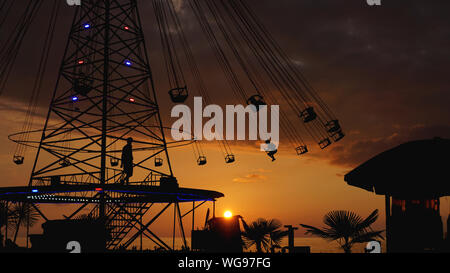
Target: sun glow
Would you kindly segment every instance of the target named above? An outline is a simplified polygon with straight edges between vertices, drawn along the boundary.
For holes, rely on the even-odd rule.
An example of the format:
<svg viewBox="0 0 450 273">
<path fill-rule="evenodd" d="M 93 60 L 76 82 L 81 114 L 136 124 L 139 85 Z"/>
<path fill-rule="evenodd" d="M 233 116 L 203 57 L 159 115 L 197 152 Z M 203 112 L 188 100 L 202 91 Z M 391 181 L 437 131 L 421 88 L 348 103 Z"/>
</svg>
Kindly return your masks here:
<svg viewBox="0 0 450 273">
<path fill-rule="evenodd" d="M 224 213 L 224 217 L 227 218 L 231 218 L 233 216 L 231 211 L 227 211 Z"/>
</svg>

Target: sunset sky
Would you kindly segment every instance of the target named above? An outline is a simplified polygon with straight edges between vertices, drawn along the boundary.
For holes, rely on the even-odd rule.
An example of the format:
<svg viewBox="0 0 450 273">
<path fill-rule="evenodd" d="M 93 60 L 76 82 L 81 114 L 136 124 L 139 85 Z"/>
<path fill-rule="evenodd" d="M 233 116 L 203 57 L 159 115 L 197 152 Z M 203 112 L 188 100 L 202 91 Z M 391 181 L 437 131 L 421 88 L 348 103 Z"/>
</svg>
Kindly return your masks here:
<svg viewBox="0 0 450 273">
<path fill-rule="evenodd" d="M 282 47 L 301 69 L 323 99 L 339 118 L 346 135 L 344 139 L 322 151 L 315 144 L 311 144 L 311 153 L 301 157 L 296 156 L 295 151 L 283 150 L 283 137 L 277 159 L 274 163 L 253 144 L 230 142 L 237 161 L 230 165 L 226 164 L 215 143 L 203 143 L 209 161 L 206 166 L 197 166 L 191 147 L 178 148 L 169 151 L 175 175 L 182 187 L 216 190 L 225 194 L 216 204 L 216 213 L 222 216 L 226 209 L 243 216 L 248 222 L 259 217 L 280 219 L 284 224 L 305 224 L 321 226 L 323 215 L 332 210 L 352 210 L 365 217 L 375 209 L 380 209 L 380 217 L 374 226 L 384 230 L 384 197 L 349 186 L 344 182 L 343 175 L 366 160 L 387 149 L 409 140 L 436 137 L 450 138 L 450 86 L 448 75 L 450 36 L 449 1 L 425 1 L 421 0 L 399 1 L 383 1 L 380 7 L 369 7 L 364 0 L 248 0 L 249 4 L 263 21 Z M 27 184 L 35 151 L 29 150 L 24 166 L 15 166 L 12 161 L 15 145 L 8 140 L 8 135 L 20 131 L 41 49 L 37 42 L 43 33 L 39 26 L 47 24 L 43 13 L 30 30 L 10 80 L 0 99 L 0 171 L 2 175 L 0 186 L 19 186 Z M 194 52 L 199 52 L 199 61 L 204 77 L 208 79 L 212 97 L 217 98 L 218 103 L 236 103 L 223 92 L 226 87 L 219 83 L 220 71 L 216 63 L 200 54 L 208 49 L 187 7 L 179 0 L 179 6 Z M 36 119 L 35 129 L 42 126 L 42 116 L 46 114 L 71 19 L 71 7 L 63 6 L 64 15 L 58 26 L 58 35 L 46 79 L 46 88 L 39 101 L 39 115 Z M 139 0 L 151 66 L 158 91 L 166 79 L 150 2 Z M 157 92 L 164 123 L 167 127 L 176 120 L 169 117 L 171 106 L 165 90 Z M 163 234 L 170 235 L 171 229 L 165 229 L 170 219 L 163 219 L 154 227 Z M 441 199 L 441 214 L 445 223 L 450 207 L 448 199 Z M 204 225 L 205 207 L 196 214 L 197 227 Z M 0 43 L 9 30 L 11 26 L 0 29 Z M 48 214 L 57 216 L 59 211 L 53 207 Z M 300 237 L 305 231 L 301 228 L 295 234 Z M 185 224 L 190 228 L 190 218 Z"/>
</svg>

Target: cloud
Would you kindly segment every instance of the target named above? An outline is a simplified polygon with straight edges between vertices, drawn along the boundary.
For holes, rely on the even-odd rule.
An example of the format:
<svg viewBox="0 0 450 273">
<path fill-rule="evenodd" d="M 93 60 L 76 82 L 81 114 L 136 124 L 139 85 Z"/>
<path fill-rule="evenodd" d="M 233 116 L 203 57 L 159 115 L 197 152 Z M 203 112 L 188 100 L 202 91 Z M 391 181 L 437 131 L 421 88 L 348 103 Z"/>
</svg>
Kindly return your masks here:
<svg viewBox="0 0 450 273">
<path fill-rule="evenodd" d="M 261 168 L 259 168 L 244 176 L 238 177 L 233 179 L 233 182 L 242 183 L 251 183 L 264 181 L 268 179 L 269 178 L 261 173 L 269 173 L 272 171 Z"/>
<path fill-rule="evenodd" d="M 429 126 L 420 124 L 409 128 L 397 128 L 398 131 L 385 137 L 375 138 L 363 138 L 344 145 L 343 144 L 330 147 L 328 160 L 331 164 L 346 167 L 355 167 L 376 155 L 386 150 L 394 147 L 402 143 L 414 140 L 427 139 L 435 137 L 450 138 L 450 125 L 443 125 Z"/>
</svg>

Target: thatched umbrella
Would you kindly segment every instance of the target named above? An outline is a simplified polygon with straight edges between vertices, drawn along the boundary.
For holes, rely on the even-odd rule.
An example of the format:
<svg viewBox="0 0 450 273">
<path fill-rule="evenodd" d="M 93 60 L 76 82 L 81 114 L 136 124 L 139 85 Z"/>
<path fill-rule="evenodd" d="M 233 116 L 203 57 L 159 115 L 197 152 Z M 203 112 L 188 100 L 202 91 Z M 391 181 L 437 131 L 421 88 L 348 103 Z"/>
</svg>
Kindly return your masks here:
<svg viewBox="0 0 450 273">
<path fill-rule="evenodd" d="M 404 198 L 436 198 L 450 195 L 450 185 L 448 176 L 450 169 L 450 139 L 433 138 L 435 139 L 414 141 L 408 142 L 386 151 L 372 158 L 345 175 L 344 180 L 350 185 L 362 188 L 369 191 L 373 191 L 377 194 L 394 196 Z"/>
<path fill-rule="evenodd" d="M 437 198 L 450 195 L 450 183 L 449 179 L 450 167 L 450 139 L 435 138 L 433 139 L 421 140 L 408 142 L 386 151 L 365 162 L 344 176 L 344 180 L 350 185 L 364 189 L 386 197 L 386 226 L 389 227 L 390 205 L 390 196 L 405 199 L 428 199 Z M 386 233 L 389 238 L 389 229 Z"/>
</svg>

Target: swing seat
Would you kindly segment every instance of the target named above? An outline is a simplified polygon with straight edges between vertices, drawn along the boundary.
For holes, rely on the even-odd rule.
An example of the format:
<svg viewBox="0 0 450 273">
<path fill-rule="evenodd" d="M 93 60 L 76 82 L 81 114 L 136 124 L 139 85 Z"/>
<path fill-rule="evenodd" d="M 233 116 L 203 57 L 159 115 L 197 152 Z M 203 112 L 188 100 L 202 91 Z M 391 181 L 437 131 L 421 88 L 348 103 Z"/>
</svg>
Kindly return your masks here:
<svg viewBox="0 0 450 273">
<path fill-rule="evenodd" d="M 14 163 L 18 165 L 22 165 L 24 162 L 24 158 L 25 157 L 21 156 L 14 155 L 13 160 Z"/>
<path fill-rule="evenodd" d="M 341 128 L 338 120 L 334 120 L 327 122 L 325 126 L 326 126 L 328 133 L 332 134 L 337 132 L 341 130 Z"/>
<path fill-rule="evenodd" d="M 313 107 L 309 107 L 302 111 L 299 117 L 303 119 L 304 123 L 308 123 L 315 120 L 317 118 L 317 114 L 314 109 Z"/>
<path fill-rule="evenodd" d="M 302 155 L 307 153 L 308 151 L 308 149 L 306 145 L 302 145 L 304 146 L 300 146 L 296 148 L 297 155 Z"/>
<path fill-rule="evenodd" d="M 321 149 L 325 149 L 327 147 L 331 145 L 331 140 L 328 138 L 326 138 L 324 139 L 319 142 L 319 146 Z"/>
<path fill-rule="evenodd" d="M 155 158 L 155 162 L 154 163 L 155 167 L 161 167 L 163 164 L 163 159 L 161 158 Z"/>
<path fill-rule="evenodd" d="M 119 164 L 119 160 L 115 158 L 111 158 L 110 163 L 112 167 L 117 167 Z"/>
<path fill-rule="evenodd" d="M 225 158 L 226 163 L 229 164 L 235 162 L 235 156 L 232 154 L 228 154 Z"/>
<path fill-rule="evenodd" d="M 198 161 L 197 159 L 197 163 L 199 166 L 206 165 L 207 161 L 206 156 L 199 156 Z"/>
<path fill-rule="evenodd" d="M 188 97 L 188 94 L 187 87 L 178 87 L 172 89 L 168 92 L 173 103 L 184 103 Z"/>
<path fill-rule="evenodd" d="M 339 141 L 345 137 L 345 134 L 341 131 L 343 130 L 340 130 L 336 132 L 332 135 L 332 138 L 334 142 L 338 142 Z"/>
<path fill-rule="evenodd" d="M 247 100 L 247 104 L 250 105 L 252 105 L 256 107 L 256 108 L 257 113 L 260 109 L 260 106 L 267 105 L 262 96 L 258 95 L 253 95 Z"/>
</svg>

